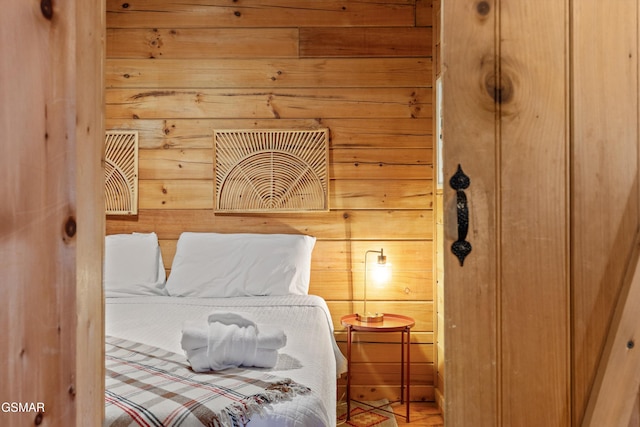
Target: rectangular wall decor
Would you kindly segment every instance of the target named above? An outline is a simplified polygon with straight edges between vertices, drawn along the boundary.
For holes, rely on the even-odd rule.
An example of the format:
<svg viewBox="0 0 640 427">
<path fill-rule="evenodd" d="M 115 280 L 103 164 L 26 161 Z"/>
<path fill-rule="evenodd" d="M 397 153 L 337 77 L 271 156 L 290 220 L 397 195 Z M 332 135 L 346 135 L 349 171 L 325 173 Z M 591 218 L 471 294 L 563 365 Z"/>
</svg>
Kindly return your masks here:
<svg viewBox="0 0 640 427">
<path fill-rule="evenodd" d="M 138 133 L 134 131 L 107 131 L 105 141 L 105 209 L 107 215 L 136 215 L 138 207 Z"/>
<path fill-rule="evenodd" d="M 276 212 L 325 211 L 329 210 L 328 201 L 329 182 L 328 175 L 329 140 L 329 130 L 325 128 L 313 130 L 214 130 L 215 212 Z"/>
</svg>

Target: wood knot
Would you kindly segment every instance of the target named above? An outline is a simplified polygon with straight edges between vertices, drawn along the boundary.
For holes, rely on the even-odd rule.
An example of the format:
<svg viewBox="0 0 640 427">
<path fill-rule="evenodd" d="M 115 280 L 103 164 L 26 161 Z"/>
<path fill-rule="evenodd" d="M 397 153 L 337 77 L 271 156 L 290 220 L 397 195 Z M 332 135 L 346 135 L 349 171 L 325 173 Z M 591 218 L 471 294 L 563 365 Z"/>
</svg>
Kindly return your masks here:
<svg viewBox="0 0 640 427">
<path fill-rule="evenodd" d="M 498 104 L 506 104 L 513 100 L 514 93 L 514 86 L 510 77 L 503 74 L 499 83 L 495 75 L 496 74 L 488 74 L 485 80 L 485 88 L 489 96 Z"/>
<path fill-rule="evenodd" d="M 38 412 L 34 420 L 34 425 L 38 425 L 42 424 L 43 419 L 44 415 L 43 412 Z"/>
<path fill-rule="evenodd" d="M 488 15 L 491 9 L 491 7 L 487 1 L 481 1 L 477 4 L 476 8 L 477 12 L 482 16 L 484 16 Z"/>
<path fill-rule="evenodd" d="M 41 0 L 40 7 L 41 7 L 41 11 L 44 17 L 49 20 L 52 20 L 53 16 L 53 7 L 52 0 Z"/>
<path fill-rule="evenodd" d="M 74 237 L 77 231 L 77 225 L 74 217 L 70 216 L 65 223 L 64 227 L 65 233 L 68 237 Z"/>
</svg>

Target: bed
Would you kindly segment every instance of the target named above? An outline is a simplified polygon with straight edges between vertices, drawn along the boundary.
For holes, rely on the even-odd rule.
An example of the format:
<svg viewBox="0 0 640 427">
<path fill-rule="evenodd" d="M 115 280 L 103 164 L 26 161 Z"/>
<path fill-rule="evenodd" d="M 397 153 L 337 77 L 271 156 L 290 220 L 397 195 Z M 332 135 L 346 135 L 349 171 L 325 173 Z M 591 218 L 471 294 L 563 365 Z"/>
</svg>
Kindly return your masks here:
<svg viewBox="0 0 640 427">
<path fill-rule="evenodd" d="M 320 297 L 308 294 L 310 259 L 315 239 L 309 236 L 199 233 L 183 233 L 179 239 L 169 278 L 165 280 L 160 250 L 155 233 L 135 233 L 128 235 L 107 236 L 105 248 L 106 355 L 105 426 L 274 426 L 331 426 L 336 424 L 336 377 L 345 371 L 346 363 L 334 339 L 331 317 L 325 301 Z M 186 343 L 190 326 L 211 327 L 214 318 L 233 318 L 233 328 L 258 332 L 277 331 L 287 338 L 278 344 L 275 359 L 258 357 L 256 362 L 231 363 L 221 370 L 201 369 Z M 217 366 L 209 359 L 219 357 L 220 351 L 209 350 L 207 362 Z"/>
</svg>

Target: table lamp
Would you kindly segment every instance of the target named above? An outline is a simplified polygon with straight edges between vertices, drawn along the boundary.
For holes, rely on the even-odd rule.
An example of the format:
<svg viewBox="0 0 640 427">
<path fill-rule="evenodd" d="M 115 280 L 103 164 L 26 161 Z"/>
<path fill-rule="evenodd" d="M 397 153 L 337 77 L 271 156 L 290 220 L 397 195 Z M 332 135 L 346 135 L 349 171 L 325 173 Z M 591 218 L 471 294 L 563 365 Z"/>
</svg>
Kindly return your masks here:
<svg viewBox="0 0 640 427">
<path fill-rule="evenodd" d="M 378 250 L 368 250 L 365 252 L 364 275 L 364 310 L 360 313 L 356 313 L 356 318 L 362 322 L 380 322 L 384 320 L 384 316 L 383 313 L 367 311 L 367 278 L 368 274 L 367 263 L 367 258 L 370 253 L 378 253 L 377 262 L 374 267 L 373 275 L 376 280 L 381 283 L 388 280 L 390 273 L 390 265 L 387 261 L 387 257 L 383 254 L 383 249 Z"/>
</svg>

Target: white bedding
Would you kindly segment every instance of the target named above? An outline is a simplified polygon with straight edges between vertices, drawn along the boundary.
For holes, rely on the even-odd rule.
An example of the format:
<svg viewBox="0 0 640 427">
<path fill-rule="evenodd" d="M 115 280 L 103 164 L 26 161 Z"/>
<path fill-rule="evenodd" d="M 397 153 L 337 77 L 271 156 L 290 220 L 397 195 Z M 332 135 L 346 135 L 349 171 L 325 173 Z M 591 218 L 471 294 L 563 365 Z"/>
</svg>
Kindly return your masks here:
<svg viewBox="0 0 640 427">
<path fill-rule="evenodd" d="M 113 336 L 143 343 L 183 355 L 180 344 L 182 323 L 186 320 L 206 321 L 209 314 L 216 310 L 236 311 L 257 324 L 273 325 L 284 329 L 287 336 L 287 345 L 279 350 L 278 361 L 274 369 L 268 371 L 272 374 L 293 380 L 312 389 L 312 395 L 298 395 L 291 400 L 275 404 L 268 408 L 265 414 L 253 417 L 247 427 L 322 426 L 332 426 L 336 424 L 336 376 L 346 371 L 346 360 L 338 349 L 333 336 L 333 329 L 328 309 L 324 300 L 317 296 L 301 295 L 289 295 L 269 297 L 206 298 L 154 296 L 106 299 L 106 334 Z"/>
</svg>

